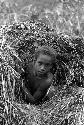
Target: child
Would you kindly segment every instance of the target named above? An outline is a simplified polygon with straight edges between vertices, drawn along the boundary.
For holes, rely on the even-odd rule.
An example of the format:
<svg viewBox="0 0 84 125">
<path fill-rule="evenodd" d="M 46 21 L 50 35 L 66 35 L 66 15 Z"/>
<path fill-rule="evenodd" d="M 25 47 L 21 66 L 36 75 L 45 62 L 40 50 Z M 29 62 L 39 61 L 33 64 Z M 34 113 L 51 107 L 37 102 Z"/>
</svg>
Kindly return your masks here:
<svg viewBox="0 0 84 125">
<path fill-rule="evenodd" d="M 28 103 L 35 104 L 39 104 L 44 98 L 46 94 L 49 87 L 51 86 L 53 78 L 53 70 L 54 72 L 53 68 L 55 64 L 55 54 L 56 54 L 54 50 L 50 47 L 46 46 L 41 46 L 43 47 L 38 47 L 38 48 L 35 52 L 34 58 L 33 62 L 27 65 L 25 69 L 25 74 L 23 75 L 22 76 L 23 79 L 22 92 L 24 100 Z"/>
</svg>

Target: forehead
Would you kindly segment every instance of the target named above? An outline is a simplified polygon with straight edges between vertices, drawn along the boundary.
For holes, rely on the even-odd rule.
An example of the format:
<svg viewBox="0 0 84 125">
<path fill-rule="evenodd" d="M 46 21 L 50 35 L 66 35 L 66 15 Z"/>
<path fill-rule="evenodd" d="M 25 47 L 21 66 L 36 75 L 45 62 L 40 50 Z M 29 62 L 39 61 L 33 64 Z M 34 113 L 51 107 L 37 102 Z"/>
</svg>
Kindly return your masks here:
<svg viewBox="0 0 84 125">
<path fill-rule="evenodd" d="M 51 56 L 42 54 L 39 54 L 38 59 L 37 57 L 37 61 L 41 61 L 47 63 L 52 61 L 52 60 Z"/>
</svg>

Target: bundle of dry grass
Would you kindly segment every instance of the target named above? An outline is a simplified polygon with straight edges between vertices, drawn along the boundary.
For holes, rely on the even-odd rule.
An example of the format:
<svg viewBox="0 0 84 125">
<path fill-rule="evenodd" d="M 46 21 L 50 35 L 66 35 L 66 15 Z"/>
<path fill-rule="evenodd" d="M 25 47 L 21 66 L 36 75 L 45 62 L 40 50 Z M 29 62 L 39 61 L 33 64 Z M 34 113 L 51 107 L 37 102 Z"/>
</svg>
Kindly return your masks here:
<svg viewBox="0 0 84 125">
<path fill-rule="evenodd" d="M 72 38 L 71 36 L 67 36 L 63 34 L 56 34 L 56 32 L 40 21 L 33 21 L 35 20 L 29 22 L 21 23 L 14 24 L 10 26 L 5 25 L 7 26 L 1 28 L 1 32 L 0 51 L 0 71 L 1 91 L 1 95 L 2 99 L 1 104 L 3 105 L 3 109 L 0 117 L 1 117 L 2 121 L 4 121 L 4 124 L 11 124 L 15 125 L 20 124 L 20 125 L 25 124 L 25 125 L 30 124 L 34 125 L 47 124 L 60 124 L 60 125 L 65 122 L 68 124 L 83 125 L 84 121 L 82 121 L 81 117 L 83 117 L 83 102 L 82 98 L 84 93 L 81 91 L 80 92 L 78 86 L 72 87 L 69 86 L 72 85 L 84 86 L 83 79 L 83 67 L 84 69 L 83 61 L 84 47 L 83 39 L 80 37 L 75 38 L 77 37 Z M 38 47 L 38 45 L 48 45 L 53 47 L 57 52 L 57 65 L 53 83 L 54 86 L 58 86 L 60 87 L 55 87 L 54 94 L 53 98 L 41 105 L 36 106 L 24 104 L 23 100 L 21 100 L 21 97 L 19 87 L 21 86 L 22 82 L 20 78 L 20 74 L 24 71 L 24 66 L 31 61 L 36 47 Z M 75 121 L 74 123 L 74 119 L 75 117 Z"/>
</svg>

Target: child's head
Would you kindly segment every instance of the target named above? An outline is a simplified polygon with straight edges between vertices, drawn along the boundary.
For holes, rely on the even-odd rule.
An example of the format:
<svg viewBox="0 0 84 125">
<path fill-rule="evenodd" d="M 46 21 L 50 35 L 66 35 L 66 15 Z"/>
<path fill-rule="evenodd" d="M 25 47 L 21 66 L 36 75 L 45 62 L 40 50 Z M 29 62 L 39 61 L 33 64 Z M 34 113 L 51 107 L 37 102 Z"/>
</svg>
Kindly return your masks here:
<svg viewBox="0 0 84 125">
<path fill-rule="evenodd" d="M 47 73 L 51 71 L 52 68 L 55 63 L 56 58 L 56 54 L 53 48 L 52 48 L 48 46 L 40 46 L 42 47 L 37 47 L 39 48 L 35 51 L 34 62 L 35 71 L 36 71 L 38 75 L 42 75 Z"/>
</svg>

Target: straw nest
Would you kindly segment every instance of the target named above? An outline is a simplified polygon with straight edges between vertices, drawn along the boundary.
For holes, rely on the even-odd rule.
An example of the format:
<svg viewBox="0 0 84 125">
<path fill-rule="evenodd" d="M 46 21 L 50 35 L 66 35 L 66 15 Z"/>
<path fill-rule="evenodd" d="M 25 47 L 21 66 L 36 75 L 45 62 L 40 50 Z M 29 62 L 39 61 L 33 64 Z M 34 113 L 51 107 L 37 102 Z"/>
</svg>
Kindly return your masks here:
<svg viewBox="0 0 84 125">
<path fill-rule="evenodd" d="M 1 102 L 0 108 L 1 106 L 0 122 L 3 122 L 4 124 L 11 125 L 47 125 L 55 125 L 53 124 L 62 125 L 68 124 L 73 125 L 71 124 L 78 125 L 83 125 L 84 123 L 83 99 L 84 91 L 82 87 L 84 87 L 83 78 L 84 63 L 83 59 L 84 51 L 83 39 L 81 36 L 75 37 L 70 36 L 63 34 L 58 34 L 52 29 L 47 25 L 46 25 L 40 21 L 28 21 L 30 22 L 20 23 L 14 24 L 9 26 L 5 25 L 0 30 L 0 63 L 0 74 L 1 98 Z M 52 97 L 49 101 L 37 106 L 24 104 L 24 102 L 21 98 L 20 87 L 22 83 L 20 76 L 24 69 L 25 64 L 30 62 L 32 59 L 35 49 L 40 45 L 47 45 L 51 46 L 56 50 L 57 54 L 56 59 L 57 57 L 57 62 L 56 60 L 57 65 L 56 70 L 54 74 L 54 79 L 52 85 L 49 89 L 49 90 L 48 94 L 53 92 Z"/>
</svg>

